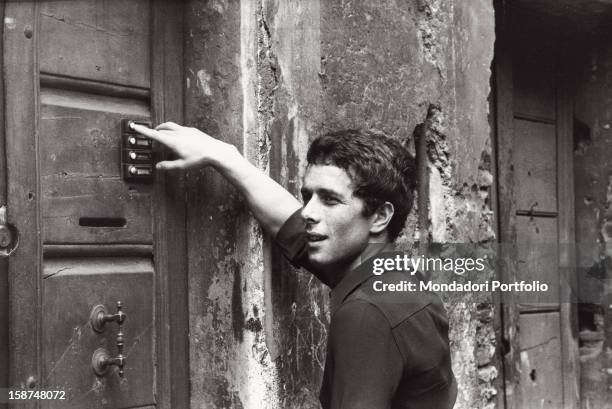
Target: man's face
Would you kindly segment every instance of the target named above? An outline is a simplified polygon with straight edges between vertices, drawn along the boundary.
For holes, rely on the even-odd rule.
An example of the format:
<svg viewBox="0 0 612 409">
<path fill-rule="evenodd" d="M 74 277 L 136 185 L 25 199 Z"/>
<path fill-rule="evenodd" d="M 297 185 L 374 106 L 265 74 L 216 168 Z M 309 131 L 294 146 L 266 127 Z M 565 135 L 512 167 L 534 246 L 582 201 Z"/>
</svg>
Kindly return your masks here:
<svg viewBox="0 0 612 409">
<path fill-rule="evenodd" d="M 372 224 L 372 217 L 364 217 L 362 213 L 364 208 L 364 201 L 353 195 L 354 186 L 349 175 L 344 169 L 331 165 L 309 165 L 306 171 L 302 191 L 304 203 L 302 214 L 306 222 L 309 260 L 312 264 L 324 270 L 331 268 L 352 268 L 356 258 L 362 253 L 367 246 Z"/>
</svg>

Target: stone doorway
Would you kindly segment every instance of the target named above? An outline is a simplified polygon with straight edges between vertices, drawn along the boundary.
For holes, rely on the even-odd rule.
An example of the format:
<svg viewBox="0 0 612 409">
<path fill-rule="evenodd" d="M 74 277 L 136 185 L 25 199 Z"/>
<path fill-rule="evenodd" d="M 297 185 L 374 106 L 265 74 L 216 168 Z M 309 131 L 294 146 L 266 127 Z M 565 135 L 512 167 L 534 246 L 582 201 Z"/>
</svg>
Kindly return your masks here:
<svg viewBox="0 0 612 409">
<path fill-rule="evenodd" d="M 609 311 L 609 270 L 612 265 L 612 238 L 608 238 L 608 225 L 611 191 L 609 181 L 612 174 L 612 131 L 612 105 L 609 98 L 612 76 L 612 54 L 607 49 L 611 31 L 606 24 L 612 16 L 612 3 L 605 1 L 517 1 L 499 1 L 496 5 L 498 31 L 495 68 L 500 238 L 501 242 L 532 243 L 552 249 L 549 253 L 518 254 L 518 263 L 509 274 L 546 280 L 559 286 L 559 303 L 520 304 L 505 298 L 502 321 L 505 386 L 503 404 L 506 408 L 527 408 L 531 407 L 610 408 L 608 367 L 612 366 L 605 352 L 612 338 L 606 336 Z"/>
</svg>

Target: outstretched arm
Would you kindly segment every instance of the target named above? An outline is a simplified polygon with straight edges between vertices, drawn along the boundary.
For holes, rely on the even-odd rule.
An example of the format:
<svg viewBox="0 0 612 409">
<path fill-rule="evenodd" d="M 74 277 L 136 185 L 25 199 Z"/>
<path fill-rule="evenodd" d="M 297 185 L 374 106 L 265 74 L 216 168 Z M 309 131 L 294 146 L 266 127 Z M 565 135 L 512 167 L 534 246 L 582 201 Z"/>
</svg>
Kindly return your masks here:
<svg viewBox="0 0 612 409">
<path fill-rule="evenodd" d="M 297 199 L 280 185 L 253 165 L 240 154 L 235 146 L 216 139 L 195 128 L 184 127 L 171 122 L 166 122 L 153 129 L 137 124 L 131 124 L 132 129 L 168 147 L 179 156 L 176 160 L 159 162 L 156 167 L 161 170 L 174 169 L 184 169 L 210 166 L 214 168 L 242 193 L 246 200 L 250 209 L 266 231 L 275 236 L 283 224 L 301 205 Z"/>
</svg>

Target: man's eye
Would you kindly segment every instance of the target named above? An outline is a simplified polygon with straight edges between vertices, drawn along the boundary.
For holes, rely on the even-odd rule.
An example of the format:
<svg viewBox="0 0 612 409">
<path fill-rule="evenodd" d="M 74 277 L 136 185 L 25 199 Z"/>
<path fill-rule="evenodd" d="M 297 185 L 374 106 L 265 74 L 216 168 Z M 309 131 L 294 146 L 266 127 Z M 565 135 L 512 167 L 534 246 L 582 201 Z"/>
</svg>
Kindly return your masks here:
<svg viewBox="0 0 612 409">
<path fill-rule="evenodd" d="M 339 203 L 339 201 L 336 197 L 330 196 L 324 196 L 323 198 L 322 196 L 322 201 L 327 204 L 332 205 L 330 204 L 335 204 Z"/>
<path fill-rule="evenodd" d="M 305 205 L 306 204 L 310 201 L 311 198 L 311 195 L 307 194 L 302 194 L 302 199 Z"/>
</svg>

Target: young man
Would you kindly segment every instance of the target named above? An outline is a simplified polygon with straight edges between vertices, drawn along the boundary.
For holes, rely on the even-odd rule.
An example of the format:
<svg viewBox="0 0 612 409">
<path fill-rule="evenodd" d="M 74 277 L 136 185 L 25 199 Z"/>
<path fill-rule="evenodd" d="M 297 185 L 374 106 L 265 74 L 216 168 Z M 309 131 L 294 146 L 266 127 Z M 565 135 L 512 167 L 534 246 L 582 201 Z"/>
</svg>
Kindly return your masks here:
<svg viewBox="0 0 612 409">
<path fill-rule="evenodd" d="M 302 187 L 303 206 L 287 191 L 244 159 L 235 147 L 213 138 L 196 129 L 165 122 L 154 130 L 135 124 L 133 129 L 167 146 L 178 154 L 179 159 L 157 163 L 157 169 L 183 169 L 200 166 L 212 166 L 243 193 L 252 212 L 265 229 L 274 237 L 285 254 L 294 264 L 303 266 L 332 288 L 330 333 L 320 400 L 324 409 L 442 409 L 452 408 L 456 398 L 456 384 L 451 368 L 446 313 L 438 297 L 428 293 L 373 293 L 373 280 L 392 282 L 408 278 L 401 272 L 389 272 L 377 277 L 364 261 L 373 256 L 385 245 L 394 241 L 402 229 L 412 204 L 415 175 L 412 157 L 399 142 L 380 134 L 349 130 L 321 136 L 312 143 L 307 155 L 307 167 Z"/>
</svg>

